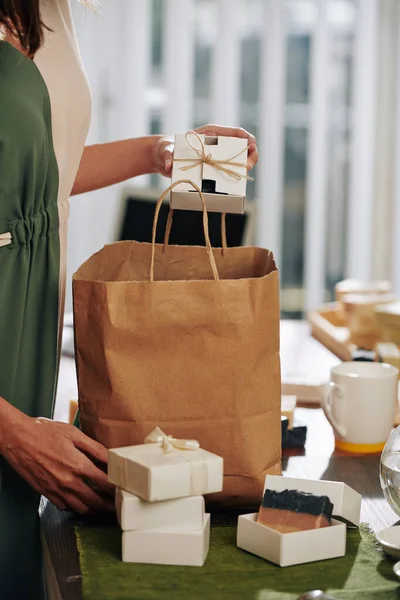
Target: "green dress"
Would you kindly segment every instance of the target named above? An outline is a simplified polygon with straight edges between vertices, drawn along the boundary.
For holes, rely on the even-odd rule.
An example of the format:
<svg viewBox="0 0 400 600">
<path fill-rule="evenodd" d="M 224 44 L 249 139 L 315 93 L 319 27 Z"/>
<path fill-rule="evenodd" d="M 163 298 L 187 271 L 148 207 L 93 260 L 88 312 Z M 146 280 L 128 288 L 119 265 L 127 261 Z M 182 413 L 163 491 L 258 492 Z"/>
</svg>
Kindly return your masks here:
<svg viewBox="0 0 400 600">
<path fill-rule="evenodd" d="M 53 147 L 50 100 L 46 85 L 35 63 L 6 42 L 0 42 L 0 234 L 11 233 L 11 243 L 0 247 L 0 395 L 28 415 L 52 417 L 57 375 L 57 366 L 60 251 L 59 220 L 57 202 L 59 182 L 57 163 Z M 1 600 L 25 598 L 30 600 L 40 597 L 41 560 L 38 511 L 40 497 L 11 469 L 6 461 L 0 457 L 0 596 Z"/>
</svg>

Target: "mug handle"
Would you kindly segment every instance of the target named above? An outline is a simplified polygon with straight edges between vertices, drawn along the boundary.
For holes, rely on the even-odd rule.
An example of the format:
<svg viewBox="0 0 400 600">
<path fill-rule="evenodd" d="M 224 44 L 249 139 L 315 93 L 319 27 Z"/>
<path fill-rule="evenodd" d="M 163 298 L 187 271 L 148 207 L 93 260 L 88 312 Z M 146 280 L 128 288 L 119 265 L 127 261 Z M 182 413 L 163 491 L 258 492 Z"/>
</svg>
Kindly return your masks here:
<svg viewBox="0 0 400 600">
<path fill-rule="evenodd" d="M 342 388 L 337 384 L 333 382 L 329 382 L 326 393 L 322 394 L 321 405 L 327 419 L 338 436 L 343 437 L 346 435 L 346 431 L 343 426 L 339 425 L 333 416 L 332 411 L 332 403 L 334 396 L 335 389 L 341 396 L 342 392 Z"/>
</svg>

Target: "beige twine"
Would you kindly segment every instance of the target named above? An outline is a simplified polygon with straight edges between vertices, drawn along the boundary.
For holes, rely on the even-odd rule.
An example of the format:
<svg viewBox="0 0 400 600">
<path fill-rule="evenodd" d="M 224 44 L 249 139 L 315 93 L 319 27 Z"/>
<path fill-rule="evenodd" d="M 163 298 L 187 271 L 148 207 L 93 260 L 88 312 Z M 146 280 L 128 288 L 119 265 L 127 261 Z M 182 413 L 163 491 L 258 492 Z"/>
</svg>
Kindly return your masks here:
<svg viewBox="0 0 400 600">
<path fill-rule="evenodd" d="M 248 150 L 248 146 L 234 156 L 226 160 L 218 160 L 213 158 L 211 154 L 206 154 L 205 145 L 196 131 L 188 131 L 185 135 L 185 140 L 191 148 L 196 154 L 198 158 L 189 159 L 183 158 L 174 158 L 172 162 L 191 162 L 192 164 L 181 167 L 180 170 L 187 171 L 201 164 L 205 163 L 218 170 L 223 172 L 234 179 L 238 181 L 242 179 L 253 180 L 248 174 L 245 175 L 241 174 L 234 170 L 223 165 L 228 165 L 232 167 L 242 167 L 247 169 L 247 165 L 244 163 L 232 162 Z M 191 143 L 189 139 L 189 135 L 194 135 L 197 139 L 200 145 L 199 149 Z"/>
</svg>

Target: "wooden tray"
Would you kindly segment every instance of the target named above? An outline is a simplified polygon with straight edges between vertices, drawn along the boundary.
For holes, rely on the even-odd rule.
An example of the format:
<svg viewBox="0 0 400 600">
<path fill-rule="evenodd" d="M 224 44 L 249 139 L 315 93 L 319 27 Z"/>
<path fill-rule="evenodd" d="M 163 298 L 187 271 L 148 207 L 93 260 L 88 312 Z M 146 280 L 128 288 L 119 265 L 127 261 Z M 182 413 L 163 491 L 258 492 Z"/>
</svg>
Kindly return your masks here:
<svg viewBox="0 0 400 600">
<path fill-rule="evenodd" d="M 319 311 L 311 311 L 307 316 L 311 329 L 312 336 L 334 354 L 342 361 L 352 361 L 352 353 L 356 348 L 354 345 L 348 342 L 349 336 L 349 331 L 346 325 L 340 317 L 337 303 L 325 304 Z M 395 416 L 395 426 L 400 425 L 400 412 Z M 400 381 L 399 383 L 399 404 L 400 402 Z"/>
<path fill-rule="evenodd" d="M 316 339 L 340 359 L 343 361 L 352 361 L 352 352 L 356 347 L 348 342 L 349 336 L 349 330 L 341 319 L 337 303 L 332 303 L 323 306 L 319 311 L 313 311 L 307 314 L 308 321 L 311 327 L 311 334 Z"/>
</svg>

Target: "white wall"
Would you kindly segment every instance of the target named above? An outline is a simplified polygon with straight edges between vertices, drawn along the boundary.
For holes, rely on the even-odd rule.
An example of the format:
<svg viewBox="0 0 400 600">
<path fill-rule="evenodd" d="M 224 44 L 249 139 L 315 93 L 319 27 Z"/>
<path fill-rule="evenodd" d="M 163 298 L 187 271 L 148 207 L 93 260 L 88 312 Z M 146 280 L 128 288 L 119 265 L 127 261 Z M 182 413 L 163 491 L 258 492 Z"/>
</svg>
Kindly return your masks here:
<svg viewBox="0 0 400 600">
<path fill-rule="evenodd" d="M 150 58 L 150 0 L 119 0 L 117 9 L 112 10 L 113 0 L 102 0 L 101 9 L 97 15 L 77 3 L 73 4 L 74 16 L 82 57 L 92 90 L 93 104 L 92 121 L 87 143 L 92 144 L 148 134 L 148 120 L 145 105 L 144 89 L 147 84 L 148 65 Z M 90 255 L 98 250 L 105 244 L 114 240 L 119 226 L 121 186 L 114 186 L 109 188 L 71 198 L 71 214 L 69 232 L 66 311 L 70 312 L 72 308 L 71 278 L 73 273 Z M 140 61 L 133 60 L 140 52 Z"/>
</svg>

